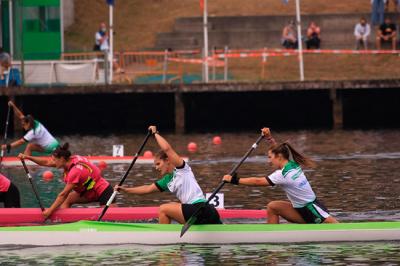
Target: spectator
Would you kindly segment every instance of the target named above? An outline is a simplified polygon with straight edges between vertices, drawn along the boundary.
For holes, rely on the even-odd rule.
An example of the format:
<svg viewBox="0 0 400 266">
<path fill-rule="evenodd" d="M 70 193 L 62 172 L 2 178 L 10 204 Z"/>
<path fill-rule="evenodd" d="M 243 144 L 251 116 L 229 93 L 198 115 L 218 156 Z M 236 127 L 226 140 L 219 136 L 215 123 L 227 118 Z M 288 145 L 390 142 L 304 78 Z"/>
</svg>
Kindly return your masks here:
<svg viewBox="0 0 400 266">
<path fill-rule="evenodd" d="M 371 31 L 370 26 L 367 22 L 365 18 L 361 18 L 359 23 L 355 26 L 354 34 L 356 39 L 356 49 L 359 50 L 361 45 L 363 46 L 366 51 L 368 48 L 368 39 Z"/>
<path fill-rule="evenodd" d="M 371 21 L 372 25 L 376 26 L 379 25 L 383 24 L 384 20 L 385 5 L 387 1 L 388 0 L 371 0 L 372 8 L 372 12 Z"/>
<path fill-rule="evenodd" d="M 310 48 L 315 47 L 316 49 L 320 49 L 320 45 L 321 41 L 320 34 L 321 31 L 319 26 L 314 22 L 311 22 L 307 30 L 307 39 L 306 41 L 307 49 L 312 49 Z"/>
<path fill-rule="evenodd" d="M 399 11 L 400 4 L 400 0 L 392 0 L 394 7 L 395 11 Z M 390 0 L 386 0 L 385 12 L 387 12 L 389 10 L 389 6 Z"/>
<path fill-rule="evenodd" d="M 282 34 L 282 45 L 287 49 L 297 49 L 298 47 L 298 40 L 295 28 L 295 24 L 294 21 L 290 21 L 287 26 L 284 27 Z"/>
<path fill-rule="evenodd" d="M 381 43 L 384 42 L 391 42 L 392 44 L 392 49 L 396 51 L 396 34 L 397 28 L 396 30 L 396 25 L 392 23 L 390 18 L 386 18 L 384 22 L 380 27 L 377 33 L 376 41 L 376 45 L 377 49 L 381 49 Z"/>
<path fill-rule="evenodd" d="M 99 31 L 95 33 L 95 44 L 93 50 L 96 51 L 100 51 L 106 53 L 104 54 L 108 54 L 110 48 L 109 45 L 109 37 L 106 24 L 103 21 L 100 25 Z M 124 71 L 115 60 L 113 63 L 113 71 L 114 69 L 116 73 L 124 73 Z"/>
<path fill-rule="evenodd" d="M 8 70 L 11 66 L 11 58 L 9 54 L 5 51 L 4 51 L 2 47 L 0 47 L 0 80 L 3 80 L 4 78 L 4 72 Z"/>
<path fill-rule="evenodd" d="M 94 51 L 99 51 L 108 52 L 109 48 L 109 39 L 106 25 L 103 21 L 100 25 L 99 31 L 95 33 L 95 40 Z"/>
</svg>

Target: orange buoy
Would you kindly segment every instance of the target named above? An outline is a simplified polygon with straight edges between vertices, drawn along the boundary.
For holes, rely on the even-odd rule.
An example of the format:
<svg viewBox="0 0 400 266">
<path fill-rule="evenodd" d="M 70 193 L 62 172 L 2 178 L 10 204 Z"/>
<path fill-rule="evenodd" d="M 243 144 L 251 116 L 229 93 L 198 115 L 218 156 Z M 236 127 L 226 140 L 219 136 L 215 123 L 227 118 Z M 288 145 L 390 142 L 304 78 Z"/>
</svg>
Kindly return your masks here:
<svg viewBox="0 0 400 266">
<path fill-rule="evenodd" d="M 198 145 L 194 142 L 190 142 L 187 147 L 188 151 L 191 152 L 196 152 L 198 147 L 196 146 Z"/>
<path fill-rule="evenodd" d="M 149 159 L 153 158 L 153 153 L 149 150 L 148 150 L 144 152 L 143 157 L 147 159 Z"/>
<path fill-rule="evenodd" d="M 213 139 L 213 144 L 216 145 L 220 145 L 222 142 L 222 140 L 220 136 L 215 136 Z"/>
<path fill-rule="evenodd" d="M 53 172 L 52 172 L 48 170 L 46 171 L 44 171 L 42 175 L 42 176 L 45 181 L 49 181 L 53 179 L 54 175 Z"/>
<path fill-rule="evenodd" d="M 107 163 L 104 161 L 99 161 L 98 166 L 100 170 L 103 170 L 107 168 Z"/>
</svg>

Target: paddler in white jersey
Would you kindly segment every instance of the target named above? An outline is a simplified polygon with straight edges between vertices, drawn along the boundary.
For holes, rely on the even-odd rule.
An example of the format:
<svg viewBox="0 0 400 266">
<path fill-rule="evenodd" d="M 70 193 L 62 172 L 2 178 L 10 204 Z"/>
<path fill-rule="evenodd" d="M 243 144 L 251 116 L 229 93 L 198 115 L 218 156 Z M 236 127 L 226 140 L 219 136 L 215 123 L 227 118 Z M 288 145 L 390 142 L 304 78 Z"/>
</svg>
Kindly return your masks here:
<svg viewBox="0 0 400 266">
<path fill-rule="evenodd" d="M 15 114 L 20 118 L 22 126 L 26 133 L 23 138 L 7 144 L 2 145 L 1 148 L 8 151 L 25 143 L 28 143 L 23 154 L 27 155 L 31 155 L 33 151 L 45 153 L 50 154 L 59 146 L 59 143 L 48 131 L 40 122 L 36 120 L 30 115 L 25 116 L 19 108 L 11 101 L 9 101 L 8 105 L 13 108 Z"/>
<path fill-rule="evenodd" d="M 114 189 L 124 193 L 137 194 L 147 194 L 157 192 L 171 192 L 179 199 L 180 203 L 173 202 L 160 205 L 159 211 L 159 223 L 164 224 L 169 224 L 173 220 L 183 224 L 192 216 L 197 209 L 207 203 L 203 192 L 198 184 L 190 167 L 174 150 L 168 142 L 160 135 L 155 126 L 148 127 L 152 132 L 161 150 L 155 155 L 154 162 L 155 169 L 160 173 L 161 178 L 152 184 L 134 187 L 128 187 L 116 185 Z M 213 205 L 208 204 L 200 214 L 195 224 L 221 224 L 219 215 Z"/>
<path fill-rule="evenodd" d="M 232 176 L 226 174 L 223 178 L 224 181 L 237 185 L 256 186 L 276 186 L 280 187 L 285 191 L 289 201 L 272 201 L 267 204 L 267 211 L 268 223 L 275 224 L 279 223 L 279 218 L 281 217 L 292 223 L 337 223 L 338 221 L 330 215 L 328 211 L 320 201 L 318 201 L 301 167 L 314 167 L 315 163 L 295 150 L 289 143 L 276 144 L 272 137 L 268 128 L 263 128 L 262 133 L 272 145 L 268 151 L 268 157 L 273 167 L 278 169 L 267 177 L 256 177 L 240 178 L 236 175 Z"/>
</svg>

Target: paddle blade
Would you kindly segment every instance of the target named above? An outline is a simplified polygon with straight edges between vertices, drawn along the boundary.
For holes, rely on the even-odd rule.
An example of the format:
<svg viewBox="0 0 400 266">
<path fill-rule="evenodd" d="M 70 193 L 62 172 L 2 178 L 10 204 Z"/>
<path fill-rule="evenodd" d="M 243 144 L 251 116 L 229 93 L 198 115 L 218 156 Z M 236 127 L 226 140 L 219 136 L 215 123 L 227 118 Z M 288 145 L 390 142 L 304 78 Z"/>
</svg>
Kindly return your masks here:
<svg viewBox="0 0 400 266">
<path fill-rule="evenodd" d="M 194 214 L 184 225 L 181 230 L 181 232 L 180 237 L 181 237 L 188 231 L 191 226 L 192 225 L 196 222 L 197 218 Z"/>
</svg>

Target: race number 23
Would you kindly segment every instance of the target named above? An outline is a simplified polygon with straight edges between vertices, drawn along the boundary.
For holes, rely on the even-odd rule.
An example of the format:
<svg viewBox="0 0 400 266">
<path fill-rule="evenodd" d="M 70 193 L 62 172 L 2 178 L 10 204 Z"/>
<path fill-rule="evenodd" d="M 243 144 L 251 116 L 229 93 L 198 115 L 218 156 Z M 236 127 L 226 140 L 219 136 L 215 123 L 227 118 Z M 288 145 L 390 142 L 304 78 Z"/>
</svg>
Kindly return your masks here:
<svg viewBox="0 0 400 266">
<path fill-rule="evenodd" d="M 217 193 L 214 198 L 210 201 L 210 204 L 214 205 L 216 209 L 217 208 L 224 209 L 224 194 L 222 193 Z M 211 195 L 211 193 L 206 193 L 206 198 L 208 199 Z"/>
</svg>

